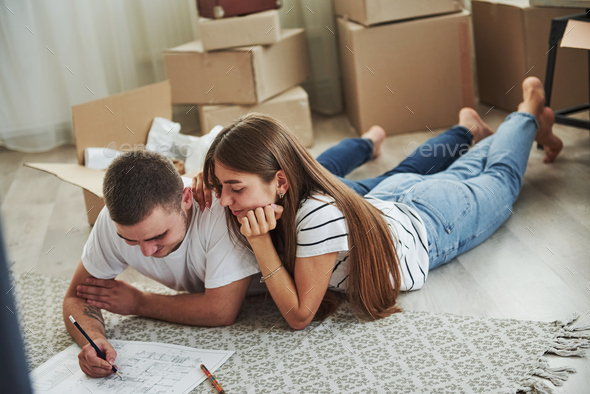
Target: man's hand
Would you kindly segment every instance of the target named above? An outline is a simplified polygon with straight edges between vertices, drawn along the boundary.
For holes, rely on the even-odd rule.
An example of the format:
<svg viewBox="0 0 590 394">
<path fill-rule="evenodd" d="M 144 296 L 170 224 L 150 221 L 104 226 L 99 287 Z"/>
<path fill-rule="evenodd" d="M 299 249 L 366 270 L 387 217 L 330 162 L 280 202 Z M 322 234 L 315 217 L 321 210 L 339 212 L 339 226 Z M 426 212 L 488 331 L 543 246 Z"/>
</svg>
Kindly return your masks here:
<svg viewBox="0 0 590 394">
<path fill-rule="evenodd" d="M 84 299 L 89 304 L 116 314 L 125 315 L 137 314 L 138 307 L 142 300 L 143 294 L 141 291 L 123 281 L 112 279 L 107 280 L 92 278 L 86 278 L 86 285 L 77 285 L 76 292 L 77 297 Z"/>
<path fill-rule="evenodd" d="M 213 191 L 205 187 L 204 181 L 203 172 L 199 172 L 192 180 L 192 189 L 193 197 L 197 202 L 201 211 L 202 211 L 207 207 L 211 207 L 212 199 L 212 195 Z"/>
<path fill-rule="evenodd" d="M 276 228 L 276 222 L 282 215 L 283 207 L 275 204 L 272 204 L 265 207 L 260 207 L 253 210 L 249 211 L 243 216 L 238 219 L 241 225 L 240 232 L 248 239 L 249 239 L 264 235 L 275 228 Z"/>
<path fill-rule="evenodd" d="M 114 363 L 117 356 L 117 353 L 107 340 L 103 338 L 92 339 L 97 346 L 105 355 L 108 362 L 99 357 L 93 347 L 89 344 L 84 346 L 78 356 L 79 360 L 79 364 L 82 371 L 89 376 L 94 378 L 101 377 L 105 377 L 111 375 L 113 372 L 111 367 Z"/>
</svg>

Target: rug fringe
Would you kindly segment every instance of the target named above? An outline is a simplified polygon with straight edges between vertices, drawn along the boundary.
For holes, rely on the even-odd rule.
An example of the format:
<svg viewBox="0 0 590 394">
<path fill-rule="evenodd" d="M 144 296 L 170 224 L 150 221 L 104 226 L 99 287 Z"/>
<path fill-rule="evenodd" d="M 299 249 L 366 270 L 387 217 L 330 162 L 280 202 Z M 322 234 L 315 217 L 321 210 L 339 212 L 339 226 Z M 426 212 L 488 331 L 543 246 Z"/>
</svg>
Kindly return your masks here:
<svg viewBox="0 0 590 394">
<path fill-rule="evenodd" d="M 579 313 L 573 313 L 572 316 L 568 319 L 564 321 L 554 321 L 554 324 L 567 331 L 580 331 L 589 330 L 590 328 L 590 324 L 585 326 L 579 326 L 575 327 L 571 325 L 580 317 Z"/>
<path fill-rule="evenodd" d="M 586 357 L 586 349 L 590 349 L 590 325 L 573 327 L 573 323 L 579 319 L 579 313 L 574 313 L 567 320 L 561 321 L 554 321 L 554 325 L 558 328 L 558 332 L 546 351 L 545 354 L 553 354 L 564 357 Z M 575 368 L 567 367 L 561 367 L 553 368 L 549 367 L 548 359 L 540 357 L 533 369 L 529 373 L 529 377 L 520 382 L 520 387 L 516 388 L 516 393 L 552 394 L 555 390 L 545 383 L 545 379 L 550 381 L 555 386 L 562 386 L 571 374 L 576 372 Z"/>
<path fill-rule="evenodd" d="M 522 382 L 522 386 L 521 386 L 516 389 L 516 393 L 552 394 L 553 394 L 553 389 L 546 384 L 541 381 L 542 380 L 530 378 Z"/>
<path fill-rule="evenodd" d="M 521 382 L 522 386 L 517 388 L 515 393 L 524 393 L 545 394 L 553 394 L 553 389 L 551 388 L 543 382 L 538 379 L 531 378 Z"/>
<path fill-rule="evenodd" d="M 548 359 L 544 358 L 540 358 L 537 366 L 531 373 L 533 375 L 547 379 L 556 386 L 562 386 L 565 381 L 567 381 L 569 374 L 577 372 L 574 368 L 568 367 L 561 367 L 553 368 L 549 367 Z"/>
<path fill-rule="evenodd" d="M 570 357 L 570 356 L 585 357 L 586 352 L 584 349 L 590 348 L 590 325 L 580 326 L 575 327 L 573 324 L 580 316 L 578 313 L 574 313 L 570 318 L 564 321 L 555 321 L 554 323 L 559 329 L 555 339 L 554 339 L 546 353 L 555 354 L 559 356 Z"/>
<path fill-rule="evenodd" d="M 545 383 L 539 378 L 547 379 L 556 386 L 562 386 L 565 381 L 567 381 L 569 374 L 577 372 L 574 368 L 568 367 L 562 367 L 552 368 L 549 366 L 548 359 L 544 358 L 539 358 L 535 367 L 529 373 L 531 376 L 527 379 L 521 382 L 521 386 L 517 388 L 516 393 L 524 392 L 524 393 L 547 394 L 553 394 L 553 389 Z"/>
</svg>

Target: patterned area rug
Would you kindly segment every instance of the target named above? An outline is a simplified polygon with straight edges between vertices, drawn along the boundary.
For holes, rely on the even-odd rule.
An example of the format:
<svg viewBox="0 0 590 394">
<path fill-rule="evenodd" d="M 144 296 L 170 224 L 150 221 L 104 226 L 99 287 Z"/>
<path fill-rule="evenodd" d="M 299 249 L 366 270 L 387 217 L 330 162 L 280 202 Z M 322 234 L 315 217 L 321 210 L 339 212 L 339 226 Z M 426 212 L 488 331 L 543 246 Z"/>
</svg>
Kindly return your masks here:
<svg viewBox="0 0 590 394">
<path fill-rule="evenodd" d="M 162 342 L 201 348 L 232 350 L 236 352 L 215 374 L 227 393 L 474 393 L 552 392 L 552 385 L 561 385 L 574 370 L 567 368 L 549 368 L 542 355 L 552 353 L 564 356 L 583 356 L 585 348 L 590 347 L 590 327 L 572 327 L 575 317 L 567 321 L 551 323 L 461 316 L 423 312 L 403 312 L 375 322 L 360 322 L 345 304 L 333 316 L 302 331 L 292 331 L 282 317 L 271 298 L 247 297 L 236 323 L 230 327 L 208 328 L 183 326 L 144 318 L 120 316 L 104 312 L 108 338 L 127 340 Z M 62 303 L 69 281 L 30 274 L 14 276 L 14 291 L 30 370 L 38 366 L 73 343 L 62 321 Z M 192 393 L 213 393 L 212 386 L 207 381 L 196 388 Z"/>
</svg>

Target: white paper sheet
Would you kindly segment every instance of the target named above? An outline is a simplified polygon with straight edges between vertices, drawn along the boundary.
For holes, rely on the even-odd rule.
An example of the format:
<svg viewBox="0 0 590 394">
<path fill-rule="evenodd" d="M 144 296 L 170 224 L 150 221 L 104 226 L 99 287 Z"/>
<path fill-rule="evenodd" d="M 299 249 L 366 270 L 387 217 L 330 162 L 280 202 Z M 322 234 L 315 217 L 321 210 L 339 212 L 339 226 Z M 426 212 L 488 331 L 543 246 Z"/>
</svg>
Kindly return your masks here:
<svg viewBox="0 0 590 394">
<path fill-rule="evenodd" d="M 56 355 L 30 373 L 30 379 L 36 393 L 57 393 L 70 394 L 142 393 L 159 394 L 172 393 L 181 394 L 188 393 L 207 378 L 199 367 L 203 363 L 212 374 L 235 352 L 231 351 L 194 349 L 187 347 L 160 343 L 110 340 L 118 355 L 115 363 L 124 379 L 121 379 L 114 374 L 106 378 L 89 378 L 80 369 L 77 356 L 81 349 L 75 344 Z"/>
</svg>

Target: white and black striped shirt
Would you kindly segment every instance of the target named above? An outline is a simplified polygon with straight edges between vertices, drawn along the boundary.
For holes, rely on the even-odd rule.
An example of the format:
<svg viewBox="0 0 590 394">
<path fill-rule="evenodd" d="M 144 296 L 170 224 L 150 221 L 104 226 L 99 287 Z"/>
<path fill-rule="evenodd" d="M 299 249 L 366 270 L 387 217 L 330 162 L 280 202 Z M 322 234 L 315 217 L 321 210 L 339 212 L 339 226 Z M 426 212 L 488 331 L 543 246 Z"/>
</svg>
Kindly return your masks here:
<svg viewBox="0 0 590 394">
<path fill-rule="evenodd" d="M 337 291 L 346 291 L 347 287 L 349 249 L 353 246 L 348 244 L 348 228 L 342 212 L 333 204 L 334 198 L 323 195 L 314 195 L 303 202 L 296 215 L 297 231 L 297 249 L 296 256 L 303 258 L 338 252 L 331 278 L 329 284 L 329 289 Z M 405 204 L 380 200 L 373 197 L 365 197 L 367 201 L 383 212 L 385 220 L 394 235 L 395 247 L 400 263 L 401 277 L 401 291 L 417 290 L 424 286 L 428 273 L 429 261 L 425 226 L 417 213 Z"/>
</svg>

